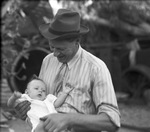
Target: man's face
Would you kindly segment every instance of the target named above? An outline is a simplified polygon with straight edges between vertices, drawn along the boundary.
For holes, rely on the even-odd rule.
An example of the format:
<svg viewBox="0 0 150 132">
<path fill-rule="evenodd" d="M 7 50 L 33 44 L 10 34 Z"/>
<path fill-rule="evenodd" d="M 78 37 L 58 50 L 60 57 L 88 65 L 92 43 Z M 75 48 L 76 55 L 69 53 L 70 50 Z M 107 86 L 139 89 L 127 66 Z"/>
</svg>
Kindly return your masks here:
<svg viewBox="0 0 150 132">
<path fill-rule="evenodd" d="M 76 40 L 72 41 L 68 41 L 62 40 L 63 41 L 57 40 L 50 40 L 49 42 L 50 48 L 53 52 L 55 57 L 57 57 L 58 61 L 62 63 L 66 63 L 70 61 L 74 56 L 76 53 L 78 49 L 78 44 L 75 43 L 77 43 Z"/>
</svg>

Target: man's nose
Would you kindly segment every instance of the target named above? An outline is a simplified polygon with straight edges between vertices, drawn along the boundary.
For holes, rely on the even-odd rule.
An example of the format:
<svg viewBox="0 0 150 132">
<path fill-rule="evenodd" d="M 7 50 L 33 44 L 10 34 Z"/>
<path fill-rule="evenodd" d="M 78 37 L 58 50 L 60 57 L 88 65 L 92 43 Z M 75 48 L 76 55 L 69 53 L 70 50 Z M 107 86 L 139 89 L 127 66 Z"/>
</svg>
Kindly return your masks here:
<svg viewBox="0 0 150 132">
<path fill-rule="evenodd" d="M 57 57 L 60 53 L 59 54 L 58 50 L 54 49 L 53 52 L 55 57 Z"/>
</svg>

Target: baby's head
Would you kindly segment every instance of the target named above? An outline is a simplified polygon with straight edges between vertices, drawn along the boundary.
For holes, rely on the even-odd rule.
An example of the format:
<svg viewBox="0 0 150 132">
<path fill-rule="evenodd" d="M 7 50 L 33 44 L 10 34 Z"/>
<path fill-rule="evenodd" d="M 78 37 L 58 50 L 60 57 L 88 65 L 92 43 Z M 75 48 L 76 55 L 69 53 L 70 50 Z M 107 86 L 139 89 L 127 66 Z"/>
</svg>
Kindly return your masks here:
<svg viewBox="0 0 150 132">
<path fill-rule="evenodd" d="M 35 76 L 31 79 L 27 85 L 27 89 L 26 89 L 25 93 L 29 95 L 30 98 L 40 100 L 44 100 L 46 96 L 46 84 L 43 82 L 44 81 L 39 78 Z"/>
</svg>

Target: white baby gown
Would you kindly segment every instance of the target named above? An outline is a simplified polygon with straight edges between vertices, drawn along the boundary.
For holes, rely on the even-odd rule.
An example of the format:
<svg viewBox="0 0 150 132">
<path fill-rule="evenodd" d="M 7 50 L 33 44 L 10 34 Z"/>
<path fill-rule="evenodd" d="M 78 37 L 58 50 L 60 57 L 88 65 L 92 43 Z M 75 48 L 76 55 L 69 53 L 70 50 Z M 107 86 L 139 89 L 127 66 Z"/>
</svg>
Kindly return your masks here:
<svg viewBox="0 0 150 132">
<path fill-rule="evenodd" d="M 19 99 L 20 101 L 27 100 L 30 102 L 31 102 L 31 109 L 27 112 L 28 118 L 29 116 L 30 121 L 32 124 L 32 130 L 31 132 L 35 131 L 34 130 L 37 126 L 40 121 L 39 118 L 40 118 L 47 115 L 51 113 L 57 113 L 57 111 L 55 109 L 53 103 L 54 105 L 54 101 L 58 98 L 56 97 L 55 96 L 51 94 L 47 95 L 46 99 L 43 101 L 38 100 L 34 99 L 32 99 L 26 94 L 22 94 L 22 95 L 21 99 Z"/>
</svg>

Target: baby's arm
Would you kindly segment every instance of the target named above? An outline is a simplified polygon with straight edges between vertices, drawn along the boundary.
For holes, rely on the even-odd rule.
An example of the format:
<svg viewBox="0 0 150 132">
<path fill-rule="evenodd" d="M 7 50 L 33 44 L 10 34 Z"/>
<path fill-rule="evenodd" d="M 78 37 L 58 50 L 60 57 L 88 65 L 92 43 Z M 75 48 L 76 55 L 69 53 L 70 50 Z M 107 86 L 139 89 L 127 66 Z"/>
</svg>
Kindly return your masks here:
<svg viewBox="0 0 150 132">
<path fill-rule="evenodd" d="M 69 89 L 64 89 L 66 90 L 62 92 L 60 96 L 56 99 L 54 103 L 54 107 L 57 108 L 61 106 L 62 105 L 69 94 L 73 89 L 72 87 L 72 89 L 68 88 Z"/>
<path fill-rule="evenodd" d="M 12 107 L 13 108 L 15 106 L 16 100 L 20 98 L 21 96 L 23 94 L 17 91 L 16 90 L 8 100 L 7 105 L 8 107 Z"/>
</svg>

